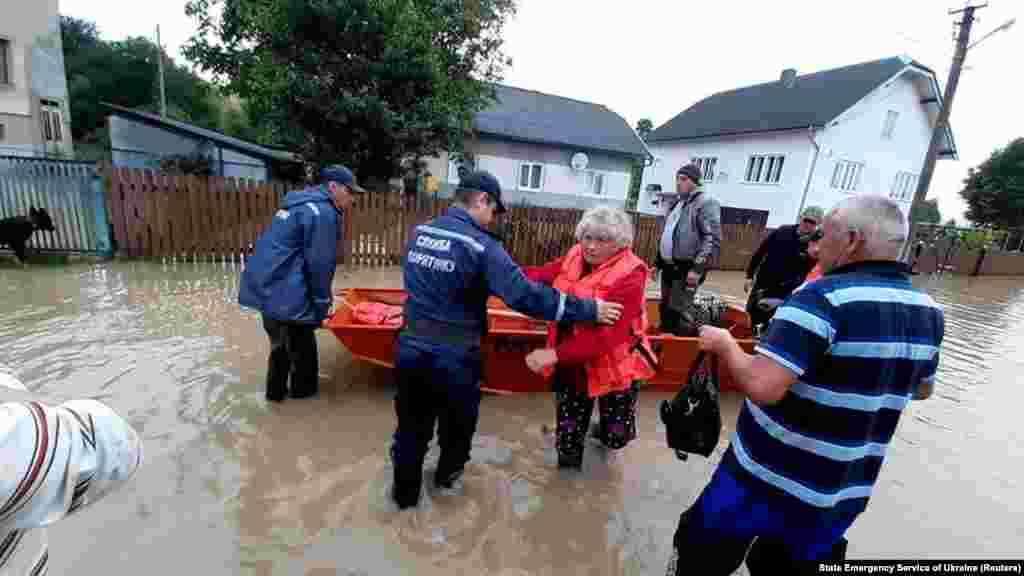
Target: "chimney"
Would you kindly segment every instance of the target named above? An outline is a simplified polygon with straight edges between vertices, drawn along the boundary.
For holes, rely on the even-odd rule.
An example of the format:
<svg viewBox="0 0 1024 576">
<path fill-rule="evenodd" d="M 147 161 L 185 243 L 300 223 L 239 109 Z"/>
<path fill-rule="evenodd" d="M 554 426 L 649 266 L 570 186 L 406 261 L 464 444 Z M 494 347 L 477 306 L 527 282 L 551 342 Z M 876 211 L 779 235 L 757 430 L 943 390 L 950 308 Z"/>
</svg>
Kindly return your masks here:
<svg viewBox="0 0 1024 576">
<path fill-rule="evenodd" d="M 788 68 L 783 70 L 780 77 L 780 81 L 785 87 L 790 88 L 794 86 L 796 78 L 797 73 L 796 69 Z"/>
</svg>

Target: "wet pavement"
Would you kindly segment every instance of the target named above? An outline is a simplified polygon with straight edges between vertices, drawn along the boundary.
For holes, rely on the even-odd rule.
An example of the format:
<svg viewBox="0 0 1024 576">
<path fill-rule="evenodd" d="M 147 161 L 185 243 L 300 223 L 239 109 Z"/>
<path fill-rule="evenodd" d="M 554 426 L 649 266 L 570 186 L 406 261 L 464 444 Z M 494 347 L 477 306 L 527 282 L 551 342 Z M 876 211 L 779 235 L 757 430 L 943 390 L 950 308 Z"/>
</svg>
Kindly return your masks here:
<svg viewBox="0 0 1024 576">
<path fill-rule="evenodd" d="M 118 262 L 0 269 L 0 363 L 9 366 L 39 398 L 52 402 L 87 396 L 107 402 L 135 425 L 145 440 L 146 460 L 135 481 L 89 510 L 50 529 L 52 572 L 176 574 L 504 574 L 662 574 L 679 512 L 693 500 L 710 475 L 727 437 L 713 458 L 679 462 L 665 444 L 655 407 L 665 394 L 641 392 L 638 439 L 614 460 L 590 447 L 581 475 L 558 472 L 543 427 L 552 423 L 554 409 L 550 396 L 484 397 L 480 424 L 463 496 L 445 497 L 427 491 L 418 510 L 398 514 L 384 496 L 391 475 L 386 450 L 394 424 L 391 371 L 354 361 L 329 332 L 320 332 L 321 396 L 269 406 L 263 401 L 263 381 L 268 345 L 257 316 L 237 307 L 238 264 Z M 850 530 L 849 557 L 926 558 L 1019 556 L 1024 548 L 1024 497 L 1021 490 L 1024 454 L 1020 409 L 1024 401 L 1024 278 L 920 277 L 916 278 L 946 309 L 946 333 L 935 396 L 908 409 L 890 449 L 869 509 Z M 401 286 L 395 269 L 339 275 L 336 285 Z M 713 272 L 706 286 L 735 299 L 743 297 L 741 273 Z M 739 399 L 727 395 L 722 411 L 731 431 Z"/>
</svg>

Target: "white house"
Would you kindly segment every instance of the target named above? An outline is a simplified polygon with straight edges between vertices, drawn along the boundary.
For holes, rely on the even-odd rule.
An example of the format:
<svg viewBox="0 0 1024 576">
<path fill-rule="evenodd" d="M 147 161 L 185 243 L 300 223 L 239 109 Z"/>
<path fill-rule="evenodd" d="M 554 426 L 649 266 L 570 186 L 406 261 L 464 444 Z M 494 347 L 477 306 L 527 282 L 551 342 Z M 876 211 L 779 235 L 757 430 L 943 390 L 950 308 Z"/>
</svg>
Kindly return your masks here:
<svg viewBox="0 0 1024 576">
<path fill-rule="evenodd" d="M 802 206 L 817 205 L 827 209 L 848 194 L 879 193 L 898 199 L 908 212 L 941 104 L 942 94 L 933 71 L 907 57 L 894 57 L 798 76 L 792 68 L 783 71 L 778 81 L 718 93 L 701 100 L 650 133 L 646 141 L 655 161 L 645 171 L 637 209 L 650 213 L 661 213 L 655 202 L 657 191 L 674 192 L 675 170 L 688 161 L 696 161 L 704 170 L 706 190 L 723 204 L 723 222 L 763 221 L 769 228 L 795 222 Z M 947 128 L 938 158 L 957 158 L 952 131 Z"/>
<path fill-rule="evenodd" d="M 644 162 L 650 155 L 642 140 L 621 116 L 603 105 L 502 85 L 495 85 L 497 100 L 474 117 L 474 137 L 464 142 L 468 158 L 441 153 L 440 157 L 427 159 L 428 171 L 441 181 L 440 196 L 448 196 L 457 184 L 459 167 L 488 170 L 499 180 L 506 203 L 561 208 L 586 208 L 603 203 L 623 207 L 628 193 L 632 166 Z"/>
</svg>

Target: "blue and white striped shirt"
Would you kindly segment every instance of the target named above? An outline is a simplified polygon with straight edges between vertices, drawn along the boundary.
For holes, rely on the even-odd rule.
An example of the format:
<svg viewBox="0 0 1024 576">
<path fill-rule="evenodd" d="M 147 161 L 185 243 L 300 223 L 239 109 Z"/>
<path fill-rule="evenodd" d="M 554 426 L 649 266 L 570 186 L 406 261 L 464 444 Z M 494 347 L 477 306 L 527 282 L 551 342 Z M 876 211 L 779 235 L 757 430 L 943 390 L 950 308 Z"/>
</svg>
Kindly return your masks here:
<svg viewBox="0 0 1024 576">
<path fill-rule="evenodd" d="M 805 509 L 852 508 L 864 509 L 902 412 L 920 381 L 935 377 L 944 330 L 943 312 L 931 297 L 911 284 L 905 265 L 892 262 L 863 262 L 841 267 L 798 289 L 777 311 L 767 333 L 755 350 L 789 369 L 799 378 L 778 403 L 761 407 L 746 399 L 742 407 L 731 445 L 722 464 L 735 473 L 794 498 L 793 503 Z"/>
</svg>

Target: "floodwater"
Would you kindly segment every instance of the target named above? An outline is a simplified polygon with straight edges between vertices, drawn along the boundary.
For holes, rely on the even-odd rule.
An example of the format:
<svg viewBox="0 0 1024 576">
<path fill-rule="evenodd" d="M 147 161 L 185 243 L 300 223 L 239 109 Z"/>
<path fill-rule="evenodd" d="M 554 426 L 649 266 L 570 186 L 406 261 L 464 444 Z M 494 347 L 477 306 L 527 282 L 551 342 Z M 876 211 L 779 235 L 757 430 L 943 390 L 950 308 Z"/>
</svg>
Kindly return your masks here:
<svg viewBox="0 0 1024 576">
<path fill-rule="evenodd" d="M 558 472 L 542 429 L 554 418 L 550 396 L 484 397 L 479 428 L 463 496 L 445 497 L 426 492 L 418 510 L 398 514 L 384 496 L 390 479 L 387 447 L 394 424 L 391 371 L 354 361 L 329 333 L 320 332 L 321 396 L 269 406 L 262 399 L 267 342 L 257 317 L 236 306 L 239 266 L 230 264 L 117 262 L 22 269 L 0 268 L 0 362 L 12 368 L 38 397 L 51 402 L 86 396 L 105 401 L 130 420 L 145 440 L 146 460 L 135 481 L 87 511 L 50 528 L 52 573 L 238 574 L 447 575 L 662 574 L 678 515 L 699 493 L 726 443 L 710 460 L 678 461 L 666 446 L 655 408 L 664 394 L 642 392 L 638 440 L 615 460 L 590 449 L 582 475 Z M 917 279 L 946 309 L 947 329 L 935 397 L 907 409 L 869 508 L 849 532 L 851 557 L 927 558 L 1020 556 L 1024 539 L 1024 436 L 1021 431 L 1024 382 L 1024 279 L 939 277 Z M 339 275 L 337 285 L 399 286 L 399 275 L 390 270 Z M 732 297 L 742 297 L 740 273 L 713 272 L 706 286 Z M 726 427 L 732 429 L 739 399 L 723 398 Z"/>
</svg>

